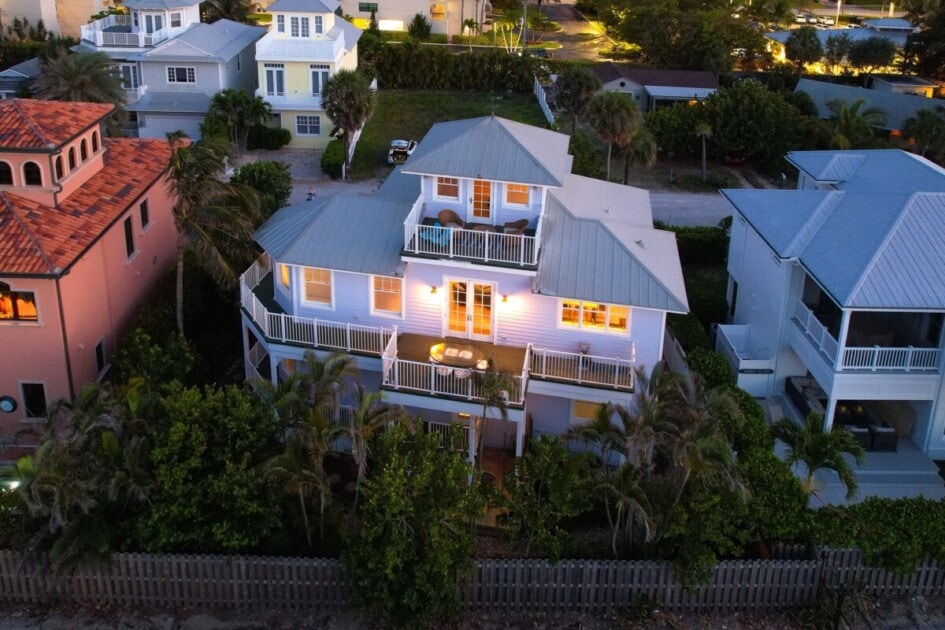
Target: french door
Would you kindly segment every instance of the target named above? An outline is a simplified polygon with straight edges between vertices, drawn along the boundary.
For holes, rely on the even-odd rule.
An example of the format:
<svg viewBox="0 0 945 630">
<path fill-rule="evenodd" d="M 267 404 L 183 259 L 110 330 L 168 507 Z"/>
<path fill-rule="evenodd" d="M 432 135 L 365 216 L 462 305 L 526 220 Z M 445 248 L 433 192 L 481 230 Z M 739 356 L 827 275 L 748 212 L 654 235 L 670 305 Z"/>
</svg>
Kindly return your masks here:
<svg viewBox="0 0 945 630">
<path fill-rule="evenodd" d="M 162 15 L 151 15 L 147 14 L 144 16 L 145 22 L 145 32 L 149 34 L 162 30 Z"/>
<path fill-rule="evenodd" d="M 492 191 L 492 182 L 481 180 L 474 180 L 473 187 L 471 214 L 473 222 L 491 223 Z"/>
<path fill-rule="evenodd" d="M 265 64 L 265 72 L 266 90 L 267 96 L 285 96 L 285 89 L 284 66 L 281 64 Z"/>
<path fill-rule="evenodd" d="M 463 280 L 450 280 L 449 285 L 449 292 L 447 310 L 447 334 L 482 341 L 492 342 L 494 325 L 494 285 L 490 283 L 480 283 Z"/>
</svg>

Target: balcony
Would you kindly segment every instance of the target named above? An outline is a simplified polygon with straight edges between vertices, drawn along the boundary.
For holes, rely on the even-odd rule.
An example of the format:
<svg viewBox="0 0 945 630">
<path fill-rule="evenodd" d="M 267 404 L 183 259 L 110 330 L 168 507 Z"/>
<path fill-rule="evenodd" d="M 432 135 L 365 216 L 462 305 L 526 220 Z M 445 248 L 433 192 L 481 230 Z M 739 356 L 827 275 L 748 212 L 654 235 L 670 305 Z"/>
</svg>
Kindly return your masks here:
<svg viewBox="0 0 945 630">
<path fill-rule="evenodd" d="M 736 376 L 738 386 L 754 396 L 762 397 L 766 395 L 768 382 L 774 372 L 775 362 L 768 354 L 767 349 L 757 350 L 753 352 L 748 351 L 749 345 L 750 325 L 723 325 L 716 325 L 716 350 L 726 358 Z"/>
<path fill-rule="evenodd" d="M 141 99 L 147 93 L 147 85 L 142 85 L 132 88 L 123 88 L 125 95 L 126 104 L 129 105 L 134 103 Z"/>
<path fill-rule="evenodd" d="M 531 348 L 530 356 L 529 375 L 534 379 L 559 382 L 632 392 L 634 385 L 635 345 L 631 344 L 629 359 L 557 351 L 537 348 Z"/>
<path fill-rule="evenodd" d="M 269 103 L 274 110 L 320 111 L 323 111 L 322 98 L 321 92 L 316 94 L 299 92 L 270 92 L 264 87 L 256 88 L 255 95 L 260 97 Z"/>
<path fill-rule="evenodd" d="M 537 268 L 541 223 L 536 230 L 526 229 L 524 234 L 508 234 L 501 232 L 502 227 L 486 224 L 474 224 L 469 229 L 457 229 L 439 226 L 434 215 L 426 216 L 427 207 L 419 198 L 404 223 L 404 254 L 440 259 L 444 258 L 533 269 Z"/>
<path fill-rule="evenodd" d="M 793 320 L 806 338 L 836 371 L 936 372 L 939 368 L 941 351 L 939 347 L 893 346 L 882 345 L 895 339 L 893 332 L 879 333 L 872 331 L 865 332 L 857 328 L 856 314 L 850 316 L 853 323 L 847 336 L 848 340 L 875 340 L 874 344 L 867 346 L 840 346 L 837 340 L 811 310 L 800 299 L 795 304 Z"/>
<path fill-rule="evenodd" d="M 287 315 L 274 300 L 272 273 L 267 260 L 260 260 L 253 264 L 240 278 L 240 292 L 241 306 L 265 338 L 271 342 L 292 344 L 314 349 L 339 350 L 351 353 L 380 356 L 392 334 L 390 329 Z"/>
<path fill-rule="evenodd" d="M 81 40 L 96 47 L 116 47 L 129 48 L 152 47 L 168 39 L 169 35 L 169 29 L 162 29 L 148 34 L 142 31 L 132 32 L 131 17 L 127 15 L 112 15 L 80 26 Z"/>
</svg>

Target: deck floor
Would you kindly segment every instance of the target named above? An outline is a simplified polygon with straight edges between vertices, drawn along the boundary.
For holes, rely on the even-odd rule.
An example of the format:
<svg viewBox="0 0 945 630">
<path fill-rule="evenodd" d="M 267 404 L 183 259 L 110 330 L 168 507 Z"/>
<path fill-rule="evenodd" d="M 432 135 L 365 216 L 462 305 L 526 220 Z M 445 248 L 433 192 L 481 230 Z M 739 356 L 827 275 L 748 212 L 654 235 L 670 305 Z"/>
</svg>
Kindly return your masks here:
<svg viewBox="0 0 945 630">
<path fill-rule="evenodd" d="M 484 358 L 493 360 L 497 370 L 511 373 L 515 375 L 520 374 L 525 366 L 525 354 L 527 350 L 523 347 L 501 346 L 484 342 L 470 340 L 468 343 L 484 354 Z M 398 359 L 426 363 L 430 361 L 430 350 L 433 345 L 443 342 L 444 338 L 435 336 L 423 335 L 412 333 L 402 333 L 398 339 Z"/>
</svg>

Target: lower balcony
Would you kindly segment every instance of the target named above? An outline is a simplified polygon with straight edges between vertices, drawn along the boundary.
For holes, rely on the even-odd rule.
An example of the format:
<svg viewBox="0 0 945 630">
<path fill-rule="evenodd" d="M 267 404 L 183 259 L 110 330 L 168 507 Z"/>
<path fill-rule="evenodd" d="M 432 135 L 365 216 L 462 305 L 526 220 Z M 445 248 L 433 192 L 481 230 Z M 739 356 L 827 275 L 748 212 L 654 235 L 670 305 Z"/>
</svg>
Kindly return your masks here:
<svg viewBox="0 0 945 630">
<path fill-rule="evenodd" d="M 632 344 L 629 359 L 557 351 L 531 347 L 529 373 L 531 378 L 601 388 L 632 392 L 634 384 L 635 351 Z"/>
</svg>

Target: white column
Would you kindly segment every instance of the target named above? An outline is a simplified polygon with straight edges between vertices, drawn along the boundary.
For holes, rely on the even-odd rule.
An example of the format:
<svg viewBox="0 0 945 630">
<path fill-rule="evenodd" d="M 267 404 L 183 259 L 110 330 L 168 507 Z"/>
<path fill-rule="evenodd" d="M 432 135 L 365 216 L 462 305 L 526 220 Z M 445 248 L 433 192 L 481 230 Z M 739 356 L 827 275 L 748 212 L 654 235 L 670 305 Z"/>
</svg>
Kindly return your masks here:
<svg viewBox="0 0 945 630">
<path fill-rule="evenodd" d="M 279 359 L 272 354 L 271 355 L 271 348 L 269 356 L 271 373 L 270 380 L 274 385 L 278 383 L 278 367 Z"/>
<path fill-rule="evenodd" d="M 837 354 L 833 368 L 835 372 L 842 369 L 848 331 L 852 312 L 847 310 L 841 310 L 841 325 L 838 333 L 837 346 Z"/>
<path fill-rule="evenodd" d="M 525 431 L 525 426 L 527 421 L 527 417 L 523 411 L 522 419 L 516 423 L 516 434 L 515 453 L 516 457 L 520 457 L 523 455 Z"/>
<path fill-rule="evenodd" d="M 469 433 L 468 456 L 468 460 L 471 466 L 475 466 L 476 456 L 476 445 L 477 441 L 476 436 L 476 416 L 470 414 L 469 423 Z"/>
<path fill-rule="evenodd" d="M 830 396 L 827 401 L 823 423 L 824 431 L 828 432 L 832 430 L 833 420 L 835 415 L 836 405 L 836 401 L 834 397 Z"/>
<path fill-rule="evenodd" d="M 244 378 L 249 379 L 252 375 L 250 364 L 251 363 L 249 349 L 249 328 L 244 324 L 241 326 L 242 330 L 243 356 L 244 364 Z"/>
</svg>

